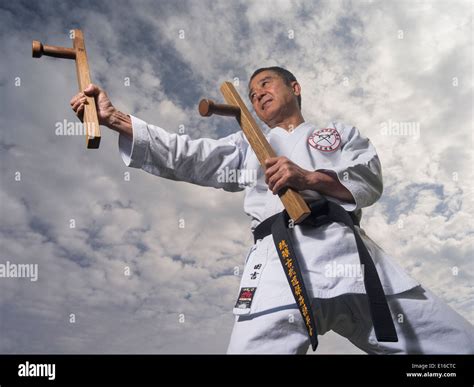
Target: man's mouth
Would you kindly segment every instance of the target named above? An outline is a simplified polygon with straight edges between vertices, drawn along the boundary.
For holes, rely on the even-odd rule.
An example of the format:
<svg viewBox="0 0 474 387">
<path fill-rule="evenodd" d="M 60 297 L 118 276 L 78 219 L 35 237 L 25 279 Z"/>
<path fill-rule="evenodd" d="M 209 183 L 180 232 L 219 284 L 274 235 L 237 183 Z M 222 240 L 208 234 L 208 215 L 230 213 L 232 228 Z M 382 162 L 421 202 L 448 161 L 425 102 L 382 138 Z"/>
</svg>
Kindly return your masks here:
<svg viewBox="0 0 474 387">
<path fill-rule="evenodd" d="M 266 110 L 265 109 L 269 104 L 270 103 L 274 100 L 271 99 L 269 99 L 263 103 L 261 107 L 262 110 Z"/>
</svg>

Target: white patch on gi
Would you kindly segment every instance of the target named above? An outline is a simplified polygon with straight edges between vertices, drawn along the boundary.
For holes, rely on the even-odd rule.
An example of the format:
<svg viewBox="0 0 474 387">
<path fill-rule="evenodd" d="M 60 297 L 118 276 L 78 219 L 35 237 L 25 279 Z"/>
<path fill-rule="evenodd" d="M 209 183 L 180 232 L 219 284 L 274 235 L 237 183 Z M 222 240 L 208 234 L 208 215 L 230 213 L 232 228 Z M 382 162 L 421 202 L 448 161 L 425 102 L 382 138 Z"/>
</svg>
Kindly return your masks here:
<svg viewBox="0 0 474 387">
<path fill-rule="evenodd" d="M 336 150 L 340 147 L 341 143 L 341 137 L 339 133 L 336 129 L 330 128 L 324 128 L 316 131 L 311 134 L 308 139 L 308 143 L 314 148 L 321 151 L 326 152 L 332 152 Z"/>
</svg>

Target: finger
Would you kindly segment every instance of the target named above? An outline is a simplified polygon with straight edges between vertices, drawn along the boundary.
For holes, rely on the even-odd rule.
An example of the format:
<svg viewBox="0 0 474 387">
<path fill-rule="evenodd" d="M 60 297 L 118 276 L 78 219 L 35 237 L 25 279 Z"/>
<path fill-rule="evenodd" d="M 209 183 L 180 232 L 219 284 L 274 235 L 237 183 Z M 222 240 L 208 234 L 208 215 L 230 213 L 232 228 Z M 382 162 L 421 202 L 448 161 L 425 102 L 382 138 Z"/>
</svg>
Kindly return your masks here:
<svg viewBox="0 0 474 387">
<path fill-rule="evenodd" d="M 268 185 L 269 189 L 273 191 L 274 186 L 278 180 L 280 180 L 283 175 L 283 173 L 282 172 L 278 172 L 276 173 L 268 179 Z"/>
<path fill-rule="evenodd" d="M 272 166 L 273 165 L 278 162 L 278 160 L 282 157 L 269 157 L 271 158 L 267 158 L 264 163 L 266 168 L 268 168 Z"/>
<path fill-rule="evenodd" d="M 84 94 L 88 96 L 94 96 L 99 94 L 100 93 L 100 89 L 97 85 L 90 83 L 84 90 Z"/>
<path fill-rule="evenodd" d="M 85 97 L 84 93 L 81 92 L 77 94 L 71 99 L 70 104 L 72 107 L 80 98 Z"/>
<path fill-rule="evenodd" d="M 272 165 L 265 170 L 265 176 L 269 178 L 279 170 L 281 169 L 281 165 L 283 160 L 282 158 L 276 158 L 278 159 L 276 163 Z"/>
<path fill-rule="evenodd" d="M 78 108 L 81 104 L 85 104 L 87 101 L 86 97 L 85 96 L 84 98 L 78 99 L 72 107 L 72 108 L 76 113 Z"/>
<path fill-rule="evenodd" d="M 283 189 L 287 187 L 287 180 L 285 176 L 282 176 L 274 185 L 272 190 L 273 194 L 277 194 Z"/>
<path fill-rule="evenodd" d="M 265 171 L 264 176 L 265 174 L 265 182 L 268 184 L 271 178 L 278 170 L 278 169 L 272 167 L 272 168 L 269 169 Z"/>
<path fill-rule="evenodd" d="M 80 104 L 85 104 L 87 100 L 86 97 L 85 97 L 78 99 L 73 106 L 72 105 L 73 110 L 77 109 Z"/>
<path fill-rule="evenodd" d="M 81 121 L 83 121 L 84 111 L 85 105 L 83 104 L 81 104 L 78 108 L 76 112 L 76 114 Z"/>
<path fill-rule="evenodd" d="M 265 175 L 268 177 L 268 181 L 269 180 L 278 173 L 281 177 L 281 173 L 285 173 L 283 172 L 288 171 L 291 169 L 285 164 L 285 160 L 283 157 L 278 163 L 271 167 L 268 171 L 268 176 L 266 171 Z"/>
<path fill-rule="evenodd" d="M 278 165 L 274 165 L 266 169 L 264 173 L 266 178 L 268 179 L 278 171 Z"/>
</svg>

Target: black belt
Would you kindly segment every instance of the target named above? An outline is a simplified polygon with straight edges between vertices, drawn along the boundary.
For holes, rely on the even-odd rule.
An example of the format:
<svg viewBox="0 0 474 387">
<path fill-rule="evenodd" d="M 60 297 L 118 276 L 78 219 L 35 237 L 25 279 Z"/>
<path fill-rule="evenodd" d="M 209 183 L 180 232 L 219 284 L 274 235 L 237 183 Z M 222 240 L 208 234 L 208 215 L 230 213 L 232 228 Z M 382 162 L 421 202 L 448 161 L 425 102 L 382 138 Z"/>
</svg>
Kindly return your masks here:
<svg viewBox="0 0 474 387">
<path fill-rule="evenodd" d="M 361 264 L 364 270 L 364 283 L 369 303 L 370 311 L 376 337 L 379 342 L 397 342 L 398 338 L 382 286 L 374 263 L 355 226 L 359 224 L 357 217 L 352 212 L 348 212 L 342 207 L 325 199 L 321 199 L 310 204 L 311 214 L 301 224 L 316 227 L 333 222 L 341 222 L 351 229 L 355 238 Z M 317 348 L 318 343 L 316 326 L 314 316 L 311 310 L 311 304 L 303 280 L 296 253 L 293 245 L 292 236 L 290 232 L 290 218 L 285 210 L 268 218 L 259 224 L 254 231 L 254 240 L 262 239 L 271 233 L 281 262 L 294 297 L 304 321 L 311 343 L 313 351 Z"/>
</svg>

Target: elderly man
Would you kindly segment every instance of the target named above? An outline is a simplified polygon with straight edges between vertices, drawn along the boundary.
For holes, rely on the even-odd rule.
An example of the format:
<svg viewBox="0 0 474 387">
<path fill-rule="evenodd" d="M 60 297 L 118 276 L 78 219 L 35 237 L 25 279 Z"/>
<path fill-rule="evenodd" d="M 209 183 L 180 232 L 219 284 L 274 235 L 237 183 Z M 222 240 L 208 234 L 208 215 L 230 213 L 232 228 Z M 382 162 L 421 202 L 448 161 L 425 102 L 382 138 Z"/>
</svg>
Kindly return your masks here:
<svg viewBox="0 0 474 387">
<path fill-rule="evenodd" d="M 301 111 L 301 87 L 291 72 L 279 67 L 269 67 L 256 70 L 249 81 L 249 97 L 256 114 L 271 129 L 267 138 L 279 157 L 267 159 L 264 171 L 241 131 L 220 139 L 191 139 L 186 135 L 173 134 L 115 109 L 104 91 L 94 84 L 71 99 L 71 106 L 80 118 L 83 113 L 85 96 L 95 96 L 100 123 L 119 132 L 119 148 L 125 164 L 165 178 L 234 191 L 245 190 L 244 210 L 251 218 L 255 243 L 249 250 L 234 311 L 236 318 L 227 353 L 306 353 L 310 344 L 315 350 L 318 336 L 332 330 L 345 337 L 365 352 L 378 354 L 399 353 L 472 353 L 474 348 L 474 327 L 432 293 L 406 274 L 359 226 L 362 208 L 372 205 L 381 195 L 383 188 L 380 162 L 372 144 L 356 127 L 334 121 L 322 127 L 304 121 Z M 296 189 L 311 206 L 312 214 L 303 224 L 294 225 L 286 218 L 278 193 L 289 187 Z M 256 181 L 221 179 L 223 170 L 256 170 Z M 285 244 L 278 244 L 276 233 L 283 235 Z M 295 259 L 291 262 L 287 259 L 290 254 Z"/>
</svg>

